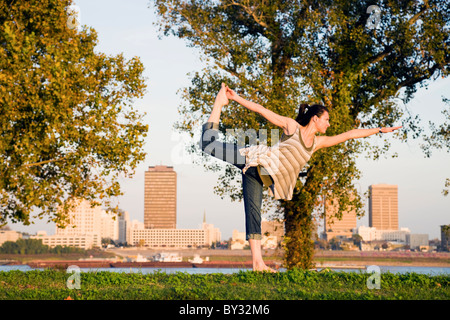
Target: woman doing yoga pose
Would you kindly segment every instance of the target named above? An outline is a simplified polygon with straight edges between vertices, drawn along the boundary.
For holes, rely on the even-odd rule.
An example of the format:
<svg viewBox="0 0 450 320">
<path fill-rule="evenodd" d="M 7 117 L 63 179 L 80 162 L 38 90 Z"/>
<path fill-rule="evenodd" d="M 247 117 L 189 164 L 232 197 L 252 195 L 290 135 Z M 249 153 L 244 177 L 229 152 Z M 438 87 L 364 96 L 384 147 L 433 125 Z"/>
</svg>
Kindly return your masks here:
<svg viewBox="0 0 450 320">
<path fill-rule="evenodd" d="M 250 245 L 252 255 L 253 271 L 275 271 L 264 264 L 261 251 L 261 210 L 263 190 L 264 185 L 268 187 L 269 194 L 276 199 L 291 200 L 294 188 L 300 172 L 315 151 L 324 148 L 333 146 L 351 139 L 367 137 L 379 133 L 392 132 L 402 127 L 364 129 L 356 129 L 334 136 L 316 136 L 317 132 L 324 134 L 329 126 L 329 114 L 327 108 L 321 105 L 301 105 L 296 119 L 279 115 L 256 103 L 244 99 L 224 84 L 221 88 L 216 97 L 209 119 L 202 127 L 202 135 L 200 143 L 202 151 L 215 157 L 232 164 L 242 170 L 242 181 L 245 216 L 246 237 Z M 261 115 L 270 122 L 283 130 L 283 135 L 278 143 L 270 147 L 262 144 L 239 148 L 237 144 L 224 143 L 218 140 L 220 114 L 223 106 L 228 104 L 229 100 L 235 101 L 241 105 Z"/>
</svg>

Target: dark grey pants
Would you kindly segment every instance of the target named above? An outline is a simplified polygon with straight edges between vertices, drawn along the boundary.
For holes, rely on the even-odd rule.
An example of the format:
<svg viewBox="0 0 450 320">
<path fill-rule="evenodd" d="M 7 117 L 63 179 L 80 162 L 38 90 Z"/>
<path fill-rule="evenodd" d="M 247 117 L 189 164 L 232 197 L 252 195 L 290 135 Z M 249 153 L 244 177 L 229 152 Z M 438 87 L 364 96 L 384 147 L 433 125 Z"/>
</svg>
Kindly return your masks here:
<svg viewBox="0 0 450 320">
<path fill-rule="evenodd" d="M 247 169 L 245 174 L 242 174 L 242 183 L 245 215 L 246 239 L 255 239 L 260 240 L 262 236 L 261 233 L 261 209 L 263 193 L 263 183 L 256 167 L 251 167 Z M 207 122 L 202 127 L 202 136 L 200 142 L 200 146 L 202 151 L 210 155 L 234 165 L 241 170 L 245 167 L 245 157 L 240 154 L 238 144 L 220 142 L 219 139 L 218 123 Z"/>
</svg>

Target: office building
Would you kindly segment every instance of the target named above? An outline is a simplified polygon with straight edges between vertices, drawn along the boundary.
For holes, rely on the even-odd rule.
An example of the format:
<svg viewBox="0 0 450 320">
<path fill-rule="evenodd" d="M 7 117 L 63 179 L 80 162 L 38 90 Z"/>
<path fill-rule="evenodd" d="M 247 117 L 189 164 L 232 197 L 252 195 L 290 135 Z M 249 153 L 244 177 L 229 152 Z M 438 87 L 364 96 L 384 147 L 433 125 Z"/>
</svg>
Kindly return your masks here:
<svg viewBox="0 0 450 320">
<path fill-rule="evenodd" d="M 230 246 L 231 250 L 241 250 L 245 248 L 245 247 L 249 245 L 248 241 L 246 239 L 246 234 L 245 232 L 241 232 L 235 229 L 234 229 L 232 233 L 231 245 Z"/>
<path fill-rule="evenodd" d="M 206 240 L 206 231 L 201 229 L 156 229 L 141 228 L 137 229 L 131 229 L 130 234 L 130 244 L 134 246 L 143 246 L 153 248 L 193 248 L 205 246 L 207 245 Z"/>
<path fill-rule="evenodd" d="M 285 232 L 284 227 L 284 222 L 285 221 L 276 219 L 274 220 L 268 220 L 264 218 L 263 218 L 261 223 L 262 235 L 270 236 L 274 236 L 279 240 L 277 241 L 281 241 L 284 236 Z"/>
<path fill-rule="evenodd" d="M 450 251 L 450 225 L 442 225 L 440 226 L 441 230 L 441 250 L 444 251 Z"/>
<path fill-rule="evenodd" d="M 221 240 L 221 233 L 219 229 L 213 226 L 215 225 L 206 223 L 206 212 L 204 212 L 204 216 L 203 220 L 202 227 L 201 229 L 205 231 L 205 245 L 210 246 L 214 243 L 222 241 Z"/>
<path fill-rule="evenodd" d="M 129 214 L 127 211 L 120 211 L 118 217 L 118 242 L 123 245 L 127 243 L 127 229 L 128 229 L 130 225 L 130 221 Z"/>
<path fill-rule="evenodd" d="M 374 227 L 369 227 L 361 226 L 355 229 L 356 234 L 360 235 L 363 241 L 385 241 L 390 242 L 407 243 L 407 237 L 410 233 L 410 230 L 407 228 L 401 228 L 398 230 L 379 230 Z"/>
<path fill-rule="evenodd" d="M 272 220 L 268 220 L 263 218 L 261 223 L 262 235 L 262 240 L 261 244 L 262 248 L 267 249 L 274 249 L 279 247 L 284 237 L 285 232 L 284 225 L 284 221 L 276 219 Z"/>
<path fill-rule="evenodd" d="M 398 230 L 398 185 L 377 184 L 379 185 L 371 185 L 369 188 L 369 227 L 373 227 L 379 230 Z"/>
<path fill-rule="evenodd" d="M 100 232 L 101 238 L 109 239 L 113 241 L 118 241 L 119 237 L 119 228 L 118 223 L 119 225 L 118 213 L 111 210 L 102 210 L 100 220 L 100 224 L 101 228 Z"/>
<path fill-rule="evenodd" d="M 29 238 L 41 240 L 43 245 L 46 245 L 52 248 L 58 246 L 66 247 L 67 246 L 81 248 L 86 250 L 90 249 L 94 247 L 98 247 L 99 245 L 97 241 L 99 238 L 92 234 L 88 235 L 47 235 L 45 231 L 38 231 L 36 236 L 32 236 Z"/>
<path fill-rule="evenodd" d="M 150 166 L 145 173 L 144 204 L 144 224 L 146 229 L 176 229 L 177 189 L 177 177 L 176 173 L 171 166 L 165 166 L 159 165 L 157 166 Z"/>
<path fill-rule="evenodd" d="M 100 206 L 92 206 L 90 202 L 86 200 L 77 200 L 75 207 L 68 213 L 69 219 L 68 225 L 63 228 L 56 227 L 54 235 L 48 235 L 41 230 L 34 238 L 41 239 L 43 243 L 52 247 L 59 245 L 64 246 L 73 246 L 88 249 L 95 247 L 101 247 L 101 243 L 102 239 L 109 239 L 115 241 L 119 240 L 119 221 L 117 213 L 103 210 Z"/>
<path fill-rule="evenodd" d="M 429 239 L 428 234 L 409 234 L 407 235 L 406 236 L 406 241 L 410 248 L 410 249 L 419 250 L 423 247 L 428 247 L 429 245 Z"/>
<path fill-rule="evenodd" d="M 101 245 L 101 231 L 102 227 L 101 218 L 103 209 L 99 206 L 94 206 L 93 208 L 89 201 L 81 199 L 82 200 L 77 200 L 75 207 L 68 213 L 69 217 L 69 223 L 63 228 L 55 227 L 55 236 L 62 237 L 62 236 L 73 237 L 87 236 L 93 238 L 93 246 L 100 247 Z M 40 238 L 44 239 L 42 234 Z M 53 236 L 45 236 L 49 238 Z"/>
<path fill-rule="evenodd" d="M 21 234 L 18 232 L 13 230 L 9 230 L 3 229 L 1 230 L 0 231 L 0 246 L 5 242 L 9 241 L 14 242 L 21 238 L 22 238 L 22 234 Z"/>
</svg>

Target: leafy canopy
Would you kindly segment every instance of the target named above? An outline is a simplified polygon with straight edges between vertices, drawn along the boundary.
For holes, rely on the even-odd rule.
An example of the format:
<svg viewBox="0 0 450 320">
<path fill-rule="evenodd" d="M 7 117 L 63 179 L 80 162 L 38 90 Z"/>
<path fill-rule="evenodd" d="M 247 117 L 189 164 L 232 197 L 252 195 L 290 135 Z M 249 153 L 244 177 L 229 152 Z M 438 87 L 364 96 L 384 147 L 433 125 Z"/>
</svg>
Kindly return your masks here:
<svg viewBox="0 0 450 320">
<path fill-rule="evenodd" d="M 175 128 L 194 137 L 210 113 L 213 101 L 221 82 L 226 83 L 244 97 L 284 116 L 295 118 L 300 103 L 322 103 L 330 109 L 330 127 L 326 134 L 334 135 L 356 128 L 368 128 L 392 125 L 401 121 L 404 128 L 402 139 L 419 137 L 421 130 L 417 117 L 411 114 L 405 105 L 413 96 L 419 86 L 427 85 L 428 80 L 448 76 L 450 61 L 450 2 L 439 0 L 414 1 L 384 0 L 376 2 L 380 9 L 379 22 L 375 28 L 366 26 L 373 19 L 367 11 L 373 1 L 335 0 L 270 1 L 264 0 L 154 0 L 155 8 L 160 18 L 158 22 L 162 33 L 184 39 L 189 46 L 199 49 L 206 64 L 205 69 L 192 73 L 192 85 L 182 91 L 185 103 L 178 109 L 182 117 Z M 288 266 L 310 267 L 313 253 L 312 243 L 313 227 L 312 215 L 315 209 L 322 213 L 321 205 L 326 199 L 332 201 L 338 217 L 348 210 L 356 210 L 361 213 L 361 198 L 354 185 L 360 174 L 355 162 L 358 155 L 364 153 L 376 158 L 388 151 L 388 140 L 371 147 L 363 140 L 353 140 L 315 153 L 306 168 L 306 177 L 298 180 L 292 201 L 278 201 L 278 211 L 284 216 L 286 232 L 285 238 Z M 273 126 L 260 116 L 244 108 L 232 104 L 223 109 L 220 130 L 225 134 L 227 129 L 266 129 L 269 133 Z M 220 195 L 240 199 L 239 171 L 228 165 L 220 177 L 215 191 Z M 219 171 L 224 165 L 203 156 L 202 161 L 207 169 Z M 192 152 L 199 152 L 193 145 Z"/>
<path fill-rule="evenodd" d="M 142 149 L 147 130 L 141 115 L 133 107 L 133 101 L 144 94 L 146 86 L 143 76 L 143 65 L 137 56 L 127 61 L 122 54 L 112 56 L 96 51 L 97 37 L 95 30 L 85 27 L 81 30 L 70 27 L 68 8 L 72 1 L 49 0 L 39 1 L 1 1 L 0 3 L 0 200 L 0 222 L 4 223 L 9 219 L 13 222 L 30 223 L 31 214 L 35 213 L 41 219 L 45 216 L 61 225 L 65 224 L 71 199 L 80 198 L 91 200 L 95 204 L 121 194 L 118 179 L 120 175 L 131 176 L 138 162 L 144 159 L 145 155 Z"/>
</svg>

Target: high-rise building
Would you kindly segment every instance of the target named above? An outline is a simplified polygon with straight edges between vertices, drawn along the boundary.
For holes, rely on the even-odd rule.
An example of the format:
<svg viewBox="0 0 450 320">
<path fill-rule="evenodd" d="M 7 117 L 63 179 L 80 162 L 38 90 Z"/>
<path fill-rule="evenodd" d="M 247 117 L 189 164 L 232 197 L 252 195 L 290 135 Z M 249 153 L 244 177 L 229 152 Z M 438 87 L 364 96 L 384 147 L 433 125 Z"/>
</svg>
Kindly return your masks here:
<svg viewBox="0 0 450 320">
<path fill-rule="evenodd" d="M 441 230 L 441 250 L 444 251 L 450 251 L 449 249 L 450 247 L 450 225 L 442 225 L 440 226 Z"/>
<path fill-rule="evenodd" d="M 118 239 L 119 243 L 123 244 L 127 243 L 127 230 L 130 226 L 130 222 L 129 213 L 126 211 L 120 211 L 118 217 Z"/>
<path fill-rule="evenodd" d="M 74 246 L 87 249 L 93 247 L 101 247 L 101 240 L 105 238 L 115 241 L 119 238 L 117 213 L 103 210 L 100 206 L 96 206 L 92 207 L 91 203 L 87 200 L 77 199 L 74 207 L 68 212 L 69 220 L 67 225 L 63 228 L 56 227 L 55 234 L 47 236 L 45 232 L 39 232 L 35 238 L 42 239 L 43 243 L 52 247 L 57 245 L 66 246 Z"/>
<path fill-rule="evenodd" d="M 341 219 L 338 219 L 336 216 L 339 211 L 339 206 L 330 202 L 332 201 L 326 201 L 325 207 L 324 228 L 323 236 L 328 241 L 335 237 L 351 238 L 354 230 L 357 224 L 357 220 L 356 211 L 354 210 L 342 212 Z"/>
<path fill-rule="evenodd" d="M 206 223 L 206 212 L 205 210 L 203 220 L 202 227 L 201 229 L 205 231 L 205 245 L 211 246 L 213 243 L 222 241 L 221 240 L 221 233 L 219 229 L 220 228 L 215 228 L 213 224 L 210 224 Z"/>
<path fill-rule="evenodd" d="M 144 209 L 144 225 L 146 229 L 175 229 L 176 227 L 177 176 L 172 166 L 166 166 L 158 165 L 156 166 L 150 166 L 145 173 Z"/>
<path fill-rule="evenodd" d="M 60 228 L 56 225 L 55 232 L 55 236 L 82 236 L 87 235 L 93 237 L 93 243 L 100 248 L 101 244 L 101 234 L 102 224 L 101 220 L 103 209 L 99 206 L 92 207 L 90 202 L 86 200 L 77 200 L 75 207 L 68 213 L 70 221 L 65 228 Z"/>
<path fill-rule="evenodd" d="M 379 230 L 398 230 L 398 186 L 396 185 L 379 184 L 369 186 L 369 227 L 374 227 Z"/>
<path fill-rule="evenodd" d="M 21 238 L 22 238 L 22 234 L 16 231 L 7 229 L 1 229 L 0 227 L 0 246 L 5 242 L 10 241 L 14 242 Z"/>
</svg>

